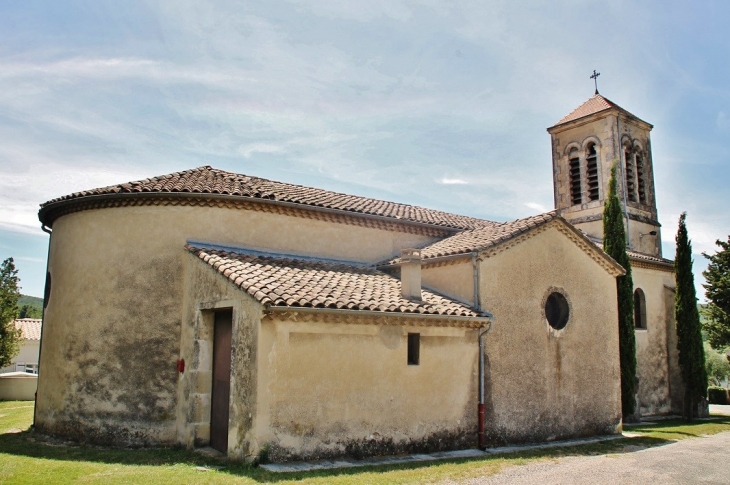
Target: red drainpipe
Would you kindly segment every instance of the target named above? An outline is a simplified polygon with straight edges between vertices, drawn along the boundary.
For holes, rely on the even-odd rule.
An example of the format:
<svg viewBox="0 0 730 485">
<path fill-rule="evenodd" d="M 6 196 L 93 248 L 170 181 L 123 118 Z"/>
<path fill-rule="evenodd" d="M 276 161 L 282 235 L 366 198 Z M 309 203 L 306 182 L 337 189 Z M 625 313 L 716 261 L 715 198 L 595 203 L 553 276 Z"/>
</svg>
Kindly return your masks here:
<svg viewBox="0 0 730 485">
<path fill-rule="evenodd" d="M 484 387 L 485 369 L 485 350 L 484 339 L 493 326 L 491 320 L 488 327 L 479 336 L 479 392 L 478 415 L 478 448 L 482 450 L 486 448 L 485 435 L 485 391 Z"/>
</svg>

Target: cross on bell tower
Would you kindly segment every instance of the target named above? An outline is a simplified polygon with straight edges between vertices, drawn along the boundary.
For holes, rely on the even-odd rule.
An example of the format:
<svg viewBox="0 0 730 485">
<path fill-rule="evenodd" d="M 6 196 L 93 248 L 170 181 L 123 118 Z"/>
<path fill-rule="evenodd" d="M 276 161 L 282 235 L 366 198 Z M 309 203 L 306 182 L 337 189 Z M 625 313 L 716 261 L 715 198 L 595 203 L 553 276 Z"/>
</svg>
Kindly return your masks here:
<svg viewBox="0 0 730 485">
<path fill-rule="evenodd" d="M 595 94 L 598 95 L 599 93 L 597 86 L 597 77 L 601 74 L 594 69 L 593 72 L 593 74 L 589 77 L 594 80 L 595 86 Z"/>
</svg>

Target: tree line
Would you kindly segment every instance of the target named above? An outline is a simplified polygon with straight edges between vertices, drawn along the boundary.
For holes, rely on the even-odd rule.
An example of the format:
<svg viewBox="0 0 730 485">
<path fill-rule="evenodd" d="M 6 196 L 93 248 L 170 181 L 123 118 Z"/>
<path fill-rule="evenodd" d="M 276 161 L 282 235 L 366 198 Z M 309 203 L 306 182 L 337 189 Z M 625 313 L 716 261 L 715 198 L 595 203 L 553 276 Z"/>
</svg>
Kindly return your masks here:
<svg viewBox="0 0 730 485">
<path fill-rule="evenodd" d="M 710 262 L 703 274 L 706 280 L 705 287 L 708 304 L 701 310 L 706 322 L 701 324 L 692 267 L 692 249 L 686 226 L 686 213 L 681 213 L 676 236 L 676 251 L 674 264 L 675 280 L 675 316 L 680 369 L 685 390 L 683 416 L 688 420 L 698 415 L 698 404 L 707 397 L 708 374 L 715 381 L 730 369 L 730 355 L 725 354 L 730 348 L 730 235 L 727 242 L 715 241 L 720 249 L 714 254 L 702 253 Z M 604 232 L 604 250 L 626 270 L 625 275 L 617 277 L 617 286 L 620 366 L 621 372 L 622 412 L 625 420 L 636 419 L 636 356 L 633 287 L 631 267 L 628 255 L 622 209 L 617 192 L 617 163 L 612 168 L 608 194 L 604 206 L 603 222 Z M 703 342 L 703 329 L 708 338 L 708 349 Z"/>
<path fill-rule="evenodd" d="M 12 257 L 4 260 L 0 266 L 0 368 L 8 366 L 20 350 L 21 330 L 15 327 L 14 319 L 23 318 L 42 318 L 42 299 L 20 295 L 19 286 L 20 279 Z"/>
</svg>

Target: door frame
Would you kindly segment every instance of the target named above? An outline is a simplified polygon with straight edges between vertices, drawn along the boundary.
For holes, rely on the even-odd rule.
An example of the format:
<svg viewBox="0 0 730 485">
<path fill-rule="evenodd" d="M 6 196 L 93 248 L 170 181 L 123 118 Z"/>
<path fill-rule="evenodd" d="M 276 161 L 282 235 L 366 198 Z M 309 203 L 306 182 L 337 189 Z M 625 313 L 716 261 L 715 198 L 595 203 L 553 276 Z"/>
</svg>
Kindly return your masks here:
<svg viewBox="0 0 730 485">
<path fill-rule="evenodd" d="M 210 408 L 210 446 L 226 454 L 228 453 L 228 446 L 230 419 L 230 403 L 232 366 L 233 308 L 223 308 L 213 311 L 213 337 L 211 370 L 212 374 Z M 224 383 L 222 390 L 216 387 L 216 370 L 219 366 L 223 366 L 222 370 L 225 374 L 225 379 L 219 381 Z M 218 410 L 219 416 L 216 412 L 216 404 L 218 404 Z M 225 402 L 216 402 L 222 398 Z M 225 422 L 218 423 L 217 418 Z M 222 433 L 220 435 L 213 433 Z"/>
<path fill-rule="evenodd" d="M 190 330 L 188 344 L 190 360 L 183 373 L 180 390 L 180 402 L 183 406 L 180 417 L 183 418 L 186 438 L 182 438 L 182 442 L 193 448 L 210 446 L 211 409 L 212 387 L 214 323 L 216 310 L 232 310 L 232 348 L 235 344 L 238 325 L 237 319 L 240 314 L 239 302 L 235 300 L 201 301 L 196 306 L 196 315 Z M 229 399 L 229 422 L 237 420 L 235 407 L 231 408 Z M 234 379 L 235 370 L 233 360 L 231 366 L 231 393 L 235 384 Z M 229 428 L 229 453 L 231 449 L 231 437 Z M 186 387 L 190 392 L 185 392 Z"/>
</svg>

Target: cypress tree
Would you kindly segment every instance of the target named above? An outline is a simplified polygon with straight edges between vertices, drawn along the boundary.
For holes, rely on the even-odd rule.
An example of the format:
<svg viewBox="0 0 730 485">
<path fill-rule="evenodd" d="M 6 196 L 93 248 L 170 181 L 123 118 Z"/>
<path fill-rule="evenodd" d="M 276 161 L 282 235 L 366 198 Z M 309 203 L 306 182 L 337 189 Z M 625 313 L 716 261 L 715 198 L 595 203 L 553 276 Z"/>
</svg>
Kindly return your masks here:
<svg viewBox="0 0 730 485">
<path fill-rule="evenodd" d="M 617 278 L 617 292 L 621 386 L 622 413 L 625 420 L 631 419 L 636 410 L 636 357 L 635 330 L 633 300 L 633 284 L 631 267 L 626 249 L 626 235 L 623 220 L 623 214 L 617 192 L 617 163 L 613 164 L 609 186 L 609 193 L 604 205 L 603 224 L 604 239 L 603 244 L 604 251 L 620 264 L 625 269 L 626 274 Z"/>
<path fill-rule="evenodd" d="M 15 328 L 14 321 L 17 315 L 18 311 L 17 303 L 20 296 L 18 286 L 19 280 L 13 258 L 8 258 L 1 263 L 0 268 L 0 367 L 5 367 L 9 365 L 11 361 L 19 352 L 20 330 Z"/>
<path fill-rule="evenodd" d="M 679 364 L 685 389 L 684 398 L 683 414 L 686 419 L 690 420 L 697 415 L 697 404 L 706 397 L 707 389 L 707 379 L 699 313 L 697 303 L 692 264 L 691 242 L 688 237 L 685 221 L 687 213 L 682 213 L 679 219 L 679 225 L 676 237 L 676 252 L 674 265 L 676 282 L 675 305 L 675 314 L 678 340 L 677 345 L 679 353 Z"/>
</svg>

